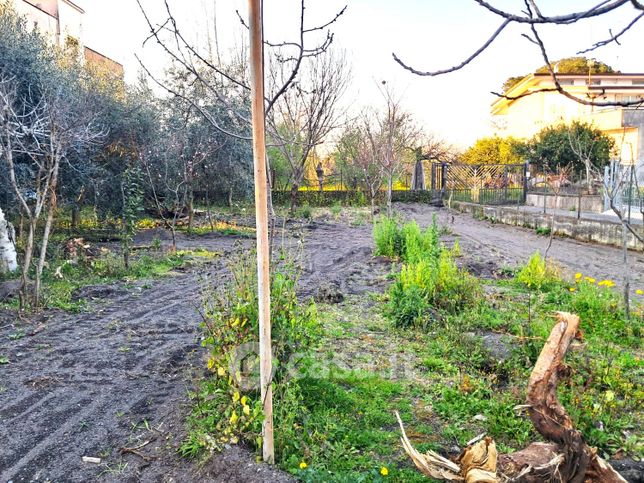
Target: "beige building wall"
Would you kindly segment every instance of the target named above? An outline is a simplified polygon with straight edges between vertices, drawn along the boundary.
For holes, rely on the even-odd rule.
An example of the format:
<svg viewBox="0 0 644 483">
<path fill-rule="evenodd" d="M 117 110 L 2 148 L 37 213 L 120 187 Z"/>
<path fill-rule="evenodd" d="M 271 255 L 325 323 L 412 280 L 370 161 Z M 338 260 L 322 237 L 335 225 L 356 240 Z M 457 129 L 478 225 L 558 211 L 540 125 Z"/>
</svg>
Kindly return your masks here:
<svg viewBox="0 0 644 483">
<path fill-rule="evenodd" d="M 563 123 L 568 124 L 574 121 L 586 122 L 596 127 L 614 139 L 616 151 L 615 156 L 621 158 L 624 163 L 644 164 L 644 147 L 642 141 L 644 134 L 644 125 L 639 121 L 636 125 L 624 120 L 625 108 L 592 106 L 584 105 L 566 97 L 557 92 L 538 92 L 541 89 L 554 87 L 550 79 L 528 76 L 507 94 L 517 96 L 533 91 L 537 92 L 514 100 L 500 99 L 494 102 L 492 108 L 492 123 L 495 134 L 503 137 L 510 136 L 520 139 L 529 139 L 545 127 Z M 622 100 L 627 96 L 634 98 L 644 97 L 644 75 L 624 75 L 623 79 L 619 75 L 603 78 L 598 76 L 589 80 L 587 76 L 562 76 L 566 81 L 565 90 L 582 99 L 589 95 L 601 101 L 613 101 Z M 589 81 L 592 86 L 589 90 Z"/>
<path fill-rule="evenodd" d="M 10 0 L 17 13 L 27 18 L 28 25 L 32 28 L 37 28 L 53 42 L 58 43 L 58 21 L 56 17 L 57 13 L 57 0 L 50 0 L 39 2 L 28 2 L 24 0 Z"/>
</svg>

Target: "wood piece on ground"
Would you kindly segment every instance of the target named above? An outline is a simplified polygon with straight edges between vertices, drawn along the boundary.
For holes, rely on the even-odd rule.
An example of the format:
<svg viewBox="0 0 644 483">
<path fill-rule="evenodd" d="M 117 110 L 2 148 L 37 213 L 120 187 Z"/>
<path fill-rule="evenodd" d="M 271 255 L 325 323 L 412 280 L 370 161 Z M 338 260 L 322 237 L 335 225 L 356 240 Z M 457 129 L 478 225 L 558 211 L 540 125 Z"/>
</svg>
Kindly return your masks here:
<svg viewBox="0 0 644 483">
<path fill-rule="evenodd" d="M 97 457 L 83 456 L 82 459 L 83 462 L 87 463 L 96 464 L 100 464 L 102 460 L 102 459 Z"/>
</svg>

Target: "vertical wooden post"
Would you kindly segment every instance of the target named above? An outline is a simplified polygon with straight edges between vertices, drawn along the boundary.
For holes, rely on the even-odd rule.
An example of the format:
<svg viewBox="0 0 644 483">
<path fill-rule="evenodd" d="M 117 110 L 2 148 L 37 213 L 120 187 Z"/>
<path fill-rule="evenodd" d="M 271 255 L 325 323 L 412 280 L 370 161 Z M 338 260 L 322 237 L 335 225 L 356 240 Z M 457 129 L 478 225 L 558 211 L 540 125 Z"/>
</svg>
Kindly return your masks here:
<svg viewBox="0 0 644 483">
<path fill-rule="evenodd" d="M 264 76 L 263 61 L 262 0 L 249 0 L 250 54 L 251 90 L 254 170 L 257 250 L 259 318 L 260 370 L 261 396 L 263 403 L 264 420 L 263 425 L 263 460 L 270 464 L 274 463 L 272 389 L 271 385 L 272 367 L 270 300 L 270 277 L 269 266 L 270 258 L 268 213 L 265 132 Z"/>
</svg>

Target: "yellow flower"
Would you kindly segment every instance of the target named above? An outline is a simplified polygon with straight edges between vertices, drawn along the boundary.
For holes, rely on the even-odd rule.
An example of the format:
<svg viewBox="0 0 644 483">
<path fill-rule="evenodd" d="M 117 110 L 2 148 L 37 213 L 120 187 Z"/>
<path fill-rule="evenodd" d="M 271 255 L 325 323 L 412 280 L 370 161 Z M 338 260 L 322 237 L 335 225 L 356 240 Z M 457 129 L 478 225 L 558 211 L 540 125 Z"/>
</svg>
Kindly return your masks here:
<svg viewBox="0 0 644 483">
<path fill-rule="evenodd" d="M 299 468 L 302 470 L 306 469 L 308 466 L 306 462 L 302 461 L 299 465 Z"/>
<path fill-rule="evenodd" d="M 582 273 L 579 273 L 579 272 L 575 274 L 575 278 L 576 280 L 580 280 L 582 277 Z"/>
<path fill-rule="evenodd" d="M 576 288 L 574 287 L 570 287 L 569 290 L 571 292 L 575 292 L 576 290 Z"/>
<path fill-rule="evenodd" d="M 243 408 L 243 413 L 248 416 L 249 414 L 250 416 L 250 407 L 248 405 L 244 405 Z"/>
<path fill-rule="evenodd" d="M 644 290 L 640 289 L 637 289 L 636 292 L 637 295 L 644 295 Z"/>
<path fill-rule="evenodd" d="M 598 286 L 600 286 L 612 287 L 616 284 L 611 280 L 604 280 L 600 282 L 599 281 Z"/>
<path fill-rule="evenodd" d="M 246 405 L 246 404 L 248 400 L 247 396 L 242 396 L 241 400 L 240 401 L 242 405 Z"/>
<path fill-rule="evenodd" d="M 387 476 L 389 473 L 388 469 L 385 467 L 381 467 L 380 472 L 381 475 L 383 476 Z"/>
<path fill-rule="evenodd" d="M 236 424 L 236 423 L 238 420 L 239 419 L 236 413 L 236 411 L 233 411 L 232 415 L 230 419 L 230 423 L 233 425 Z"/>
<path fill-rule="evenodd" d="M 215 364 L 215 360 L 213 358 L 209 358 L 207 364 L 207 366 L 209 370 L 213 369 L 213 368 Z"/>
<path fill-rule="evenodd" d="M 226 373 L 225 369 L 222 367 L 218 367 L 217 372 L 218 376 L 223 377 Z"/>
<path fill-rule="evenodd" d="M 596 280 L 594 278 L 590 277 L 585 277 L 585 280 L 592 284 L 594 284 Z"/>
<path fill-rule="evenodd" d="M 235 402 L 239 401 L 240 397 L 240 393 L 237 391 L 235 391 L 233 395 L 233 402 Z"/>
</svg>

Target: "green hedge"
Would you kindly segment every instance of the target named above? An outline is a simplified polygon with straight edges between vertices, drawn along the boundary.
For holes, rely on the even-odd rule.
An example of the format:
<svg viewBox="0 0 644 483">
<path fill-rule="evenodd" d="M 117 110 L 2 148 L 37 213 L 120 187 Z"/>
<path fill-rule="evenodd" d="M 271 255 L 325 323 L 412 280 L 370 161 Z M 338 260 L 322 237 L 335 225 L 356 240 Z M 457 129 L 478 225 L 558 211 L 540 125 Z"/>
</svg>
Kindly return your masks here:
<svg viewBox="0 0 644 483">
<path fill-rule="evenodd" d="M 366 206 L 370 204 L 370 200 L 366 193 L 359 191 L 298 191 L 296 205 L 307 205 L 316 207 L 329 206 L 337 203 L 349 206 Z M 392 201 L 397 202 L 419 202 L 428 203 L 435 202 L 440 199 L 440 193 L 429 191 L 395 190 L 392 193 Z M 275 191 L 272 193 L 274 205 L 289 205 L 291 202 L 291 195 L 290 191 Z M 380 191 L 376 199 L 376 204 L 383 204 L 386 200 L 386 191 Z"/>
</svg>

